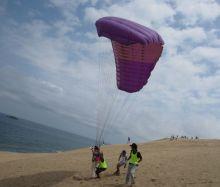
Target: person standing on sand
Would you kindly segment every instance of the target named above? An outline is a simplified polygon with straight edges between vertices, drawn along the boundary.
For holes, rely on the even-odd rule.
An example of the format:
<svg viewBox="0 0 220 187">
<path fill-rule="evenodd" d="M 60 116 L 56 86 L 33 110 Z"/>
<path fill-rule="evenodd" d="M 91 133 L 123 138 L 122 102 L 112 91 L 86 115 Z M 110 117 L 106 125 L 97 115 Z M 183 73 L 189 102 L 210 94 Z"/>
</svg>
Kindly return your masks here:
<svg viewBox="0 0 220 187">
<path fill-rule="evenodd" d="M 127 142 L 129 145 L 131 142 L 131 140 L 129 136 Z"/>
<path fill-rule="evenodd" d="M 131 150 L 130 155 L 128 159 L 129 164 L 128 167 L 126 178 L 126 184 L 128 184 L 130 180 L 131 181 L 131 185 L 134 184 L 135 184 L 134 177 L 134 175 L 139 163 L 142 161 L 142 156 L 140 152 L 138 152 L 137 148 L 137 144 L 133 143 L 129 146 L 131 146 Z"/>
<path fill-rule="evenodd" d="M 91 168 L 92 174 L 92 178 L 95 178 L 97 176 L 96 173 L 96 169 L 99 164 L 100 160 L 101 153 L 99 147 L 97 146 L 95 146 L 91 148 L 92 152 L 92 163 Z"/>
</svg>

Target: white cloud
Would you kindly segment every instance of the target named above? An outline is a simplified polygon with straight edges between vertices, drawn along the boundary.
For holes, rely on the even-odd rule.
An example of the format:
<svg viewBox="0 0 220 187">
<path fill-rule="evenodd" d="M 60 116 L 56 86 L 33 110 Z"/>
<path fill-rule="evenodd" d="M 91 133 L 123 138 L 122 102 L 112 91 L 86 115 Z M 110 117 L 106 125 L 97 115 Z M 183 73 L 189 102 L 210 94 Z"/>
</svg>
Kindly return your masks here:
<svg viewBox="0 0 220 187">
<path fill-rule="evenodd" d="M 177 50 L 181 49 L 181 53 L 186 53 L 194 48 L 195 45 L 198 45 L 206 41 L 207 39 L 207 35 L 203 28 L 199 27 L 190 28 L 184 29 L 179 29 L 171 27 L 162 27 L 164 28 L 160 28 L 160 32 L 165 42 L 165 49 L 170 57 L 170 55 L 176 55 L 180 52 Z"/>
<path fill-rule="evenodd" d="M 12 91 L 6 91 L 4 90 L 0 92 L 0 98 L 3 99 L 7 98 L 13 101 L 20 101 L 20 99 L 18 95 L 11 92 Z"/>
<path fill-rule="evenodd" d="M 183 24 L 188 25 L 194 25 L 198 22 L 210 22 L 216 20 L 220 15 L 220 5 L 214 0 L 198 0 L 190 1 L 192 0 L 187 0 L 181 1 L 183 0 L 178 0 L 174 3 L 176 3 L 176 10 L 182 14 L 183 18 Z"/>
<path fill-rule="evenodd" d="M 89 1 L 87 0 L 49 0 L 50 4 L 51 2 L 50 6 L 53 6 L 57 8 L 63 12 L 65 14 L 67 11 L 69 16 L 70 14 L 69 14 L 72 10 L 73 12 L 79 7 L 77 6 L 82 5 L 86 3 L 87 2 Z M 72 16 L 70 17 L 74 16 L 75 18 L 74 14 L 71 14 Z"/>
<path fill-rule="evenodd" d="M 108 6 L 103 9 L 98 9 L 94 7 L 89 7 L 85 9 L 85 19 L 94 22 L 98 19 L 105 16 L 113 16 L 120 17 L 132 20 L 144 25 L 147 26 L 155 25 L 157 27 L 161 24 L 165 24 L 167 20 L 172 21 L 173 17 L 175 13 L 171 6 L 161 1 L 157 1 L 149 0 L 151 1 L 139 0 L 135 0 L 133 1 L 126 2 L 123 4 L 113 4 Z"/>
<path fill-rule="evenodd" d="M 220 68 L 219 60 L 220 58 L 220 48 L 208 47 L 198 47 L 194 49 L 193 49 L 190 54 L 191 58 L 191 59 L 195 59 L 198 63 L 198 61 L 203 61 L 203 60 L 207 62 L 208 63 L 212 62 L 213 63 L 217 66 L 216 67 Z"/>
</svg>

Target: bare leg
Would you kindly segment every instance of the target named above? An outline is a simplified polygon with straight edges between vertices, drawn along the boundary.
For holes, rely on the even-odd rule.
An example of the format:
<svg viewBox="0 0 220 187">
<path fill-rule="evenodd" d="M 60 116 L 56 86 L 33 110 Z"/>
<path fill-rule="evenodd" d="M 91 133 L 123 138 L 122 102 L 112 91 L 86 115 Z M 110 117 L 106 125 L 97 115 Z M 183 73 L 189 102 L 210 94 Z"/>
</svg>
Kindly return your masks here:
<svg viewBox="0 0 220 187">
<path fill-rule="evenodd" d="M 96 171 L 96 163 L 94 162 L 92 162 L 91 169 L 91 174 L 94 179 L 96 176 L 95 169 Z"/>
</svg>

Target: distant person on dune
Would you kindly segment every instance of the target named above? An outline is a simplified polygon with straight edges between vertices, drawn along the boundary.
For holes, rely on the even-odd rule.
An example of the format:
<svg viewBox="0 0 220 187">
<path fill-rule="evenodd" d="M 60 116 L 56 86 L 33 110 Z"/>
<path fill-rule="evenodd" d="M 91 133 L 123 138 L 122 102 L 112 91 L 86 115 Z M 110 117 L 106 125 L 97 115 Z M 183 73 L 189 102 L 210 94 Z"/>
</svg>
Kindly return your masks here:
<svg viewBox="0 0 220 187">
<path fill-rule="evenodd" d="M 140 152 L 138 152 L 137 147 L 138 146 L 134 143 L 133 143 L 129 146 L 131 146 L 131 150 L 130 155 L 128 159 L 129 164 L 128 167 L 126 178 L 126 183 L 127 185 L 130 181 L 132 183 L 130 184 L 135 184 L 134 177 L 134 175 L 139 163 L 142 161 L 142 156 Z"/>
<path fill-rule="evenodd" d="M 127 157 L 126 151 L 124 149 L 120 154 L 119 159 L 118 157 L 118 162 L 116 168 L 118 169 L 113 173 L 116 175 L 120 175 L 120 167 L 123 166 L 124 166 L 124 169 L 126 167 Z"/>
<path fill-rule="evenodd" d="M 129 136 L 127 142 L 129 145 L 131 142 L 131 140 Z"/>
<path fill-rule="evenodd" d="M 96 175 L 96 178 L 100 178 L 100 175 L 99 174 L 107 169 L 107 163 L 104 158 L 103 153 L 101 153 L 100 156 L 100 160 L 98 166 L 96 168 L 96 173 L 95 171 Z"/>
</svg>

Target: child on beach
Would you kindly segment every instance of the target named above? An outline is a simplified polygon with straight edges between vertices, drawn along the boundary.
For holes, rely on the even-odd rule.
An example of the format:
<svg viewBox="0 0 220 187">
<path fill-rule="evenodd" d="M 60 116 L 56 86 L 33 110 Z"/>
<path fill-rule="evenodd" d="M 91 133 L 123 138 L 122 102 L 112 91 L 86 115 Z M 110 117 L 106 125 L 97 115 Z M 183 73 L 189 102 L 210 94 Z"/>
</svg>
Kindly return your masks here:
<svg viewBox="0 0 220 187">
<path fill-rule="evenodd" d="M 117 170 L 113 173 L 116 175 L 120 175 L 120 167 L 123 166 L 124 166 L 124 169 L 126 167 L 127 157 L 126 152 L 124 149 L 120 154 L 118 160 L 117 167 L 116 165 Z"/>
</svg>

